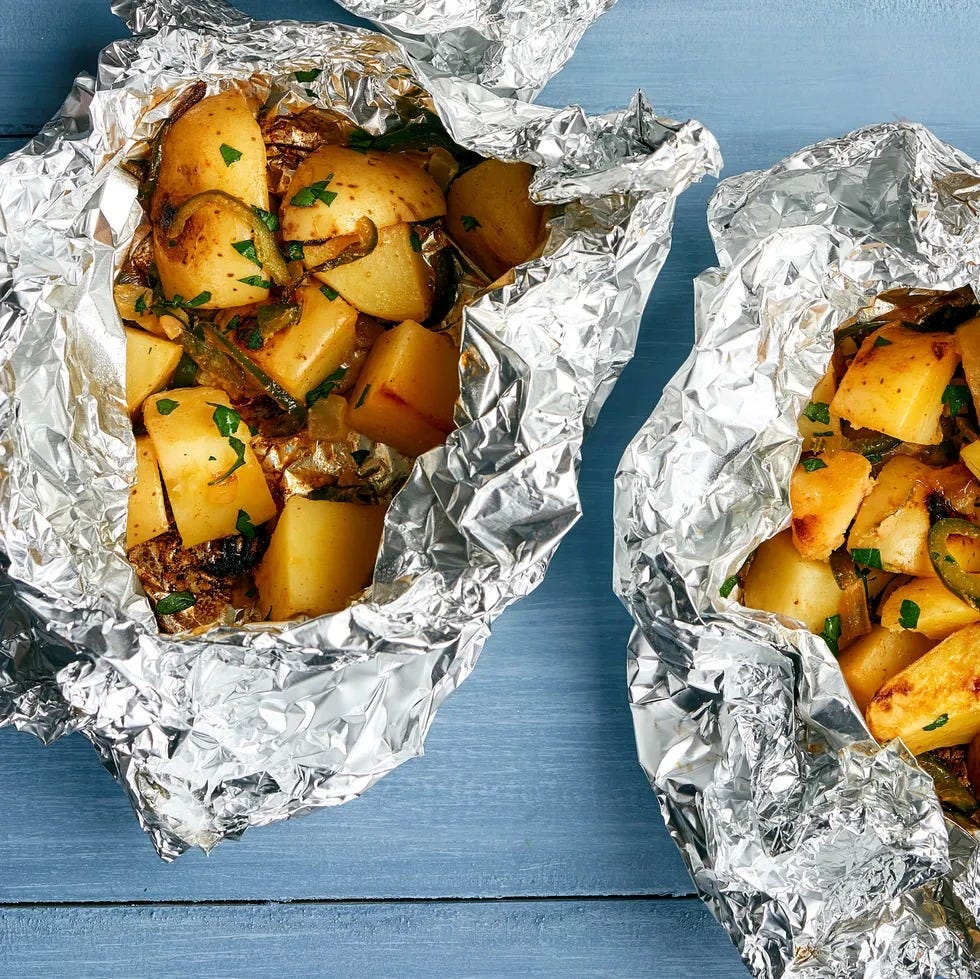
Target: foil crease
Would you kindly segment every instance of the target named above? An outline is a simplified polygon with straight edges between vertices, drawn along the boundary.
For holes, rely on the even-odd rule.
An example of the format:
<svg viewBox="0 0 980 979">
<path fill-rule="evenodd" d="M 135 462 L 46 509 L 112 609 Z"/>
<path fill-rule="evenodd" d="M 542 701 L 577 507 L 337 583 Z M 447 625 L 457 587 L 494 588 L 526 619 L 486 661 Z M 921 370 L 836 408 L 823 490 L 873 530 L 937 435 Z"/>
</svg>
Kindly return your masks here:
<svg viewBox="0 0 980 979">
<path fill-rule="evenodd" d="M 975 284 L 980 261 L 980 165 L 918 125 L 889 123 L 805 148 L 770 169 L 730 178 L 719 185 L 709 206 L 709 224 L 721 265 L 695 280 L 695 348 L 626 452 L 617 471 L 615 588 L 636 622 L 629 644 L 628 683 L 639 757 L 700 894 L 733 939 L 750 971 L 758 977 L 971 977 L 980 973 L 980 871 L 975 840 L 943 817 L 931 782 L 899 743 L 881 748 L 872 740 L 826 644 L 800 626 L 720 597 L 720 587 L 760 543 L 789 524 L 788 486 L 802 447 L 796 420 L 830 359 L 833 329 L 888 287 L 950 289 Z"/>
<path fill-rule="evenodd" d="M 0 647 L 0 720 L 48 740 L 73 731 L 84 733 L 125 789 L 159 853 L 167 859 L 292 815 L 351 800 L 400 763 L 419 754 L 438 705 L 471 671 L 496 615 L 539 584 L 555 547 L 580 514 L 577 483 L 581 440 L 634 346 L 641 312 L 669 248 L 675 198 L 688 184 L 721 165 L 716 142 L 698 123 L 659 119 L 641 94 L 625 111 L 591 119 L 578 108 L 544 109 L 502 98 L 472 83 L 432 76 L 389 37 L 336 25 L 254 21 L 220 3 L 122 0 L 114 8 L 138 34 L 103 51 L 96 80 L 81 76 L 60 113 L 29 146 L 0 163 Z M 373 586 L 364 599 L 340 613 L 283 627 L 223 627 L 195 639 L 161 635 L 123 550 L 128 491 L 134 468 L 134 443 L 123 396 L 124 344 L 110 284 L 141 217 L 134 182 L 117 165 L 145 145 L 187 84 L 203 80 L 211 93 L 250 79 L 290 93 L 298 108 L 316 98 L 376 134 L 423 107 L 435 108 L 458 141 L 482 153 L 536 164 L 539 199 L 558 202 L 544 253 L 466 309 L 463 319 L 462 393 L 455 432 L 444 447 L 420 457 L 388 513 Z M 315 81 L 297 84 L 293 71 L 322 68 Z"/>
</svg>

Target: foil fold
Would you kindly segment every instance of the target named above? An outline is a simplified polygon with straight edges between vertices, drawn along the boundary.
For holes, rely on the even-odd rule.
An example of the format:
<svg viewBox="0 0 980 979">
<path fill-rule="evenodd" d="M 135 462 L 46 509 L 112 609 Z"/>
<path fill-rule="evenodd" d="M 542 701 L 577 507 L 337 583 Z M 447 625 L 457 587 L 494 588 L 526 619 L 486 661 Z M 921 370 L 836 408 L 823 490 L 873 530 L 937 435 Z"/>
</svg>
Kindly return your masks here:
<svg viewBox="0 0 980 979">
<path fill-rule="evenodd" d="M 759 544 L 789 524 L 788 486 L 802 447 L 796 421 L 831 357 L 833 329 L 888 287 L 949 289 L 975 284 L 980 260 L 980 165 L 916 124 L 873 126 L 802 150 L 771 168 L 723 180 L 709 204 L 709 223 L 720 264 L 695 280 L 695 347 L 626 451 L 617 472 L 615 588 L 636 622 L 629 644 L 628 683 L 639 757 L 660 802 L 664 818 L 704 900 L 737 945 L 750 971 L 758 977 L 969 977 L 980 971 L 980 870 L 975 839 L 943 818 L 931 781 L 900 744 L 880 748 L 869 735 L 827 645 L 800 626 L 721 597 L 720 588 Z"/>
<path fill-rule="evenodd" d="M 690 183 L 720 166 L 717 143 L 700 125 L 659 119 L 641 95 L 625 111 L 591 118 L 577 108 L 545 109 L 504 98 L 472 83 L 432 73 L 389 37 L 337 25 L 255 21 L 214 0 L 188 5 L 167 0 L 119 0 L 114 8 L 137 33 L 102 52 L 97 79 L 80 78 L 57 118 L 28 147 L 0 162 L 0 720 L 49 740 L 75 730 L 85 735 L 126 790 L 158 853 L 170 860 L 193 845 L 206 850 L 253 827 L 352 799 L 397 765 L 419 754 L 438 705 L 471 671 L 496 615 L 539 585 L 553 551 L 580 514 L 577 479 L 581 441 L 634 345 L 643 306 L 669 250 L 675 199 Z M 112 280 L 141 218 L 135 183 L 118 165 L 145 147 L 184 89 L 202 79 L 210 92 L 252 81 L 296 106 L 322 103 L 376 134 L 427 108 L 436 111 L 459 142 L 479 152 L 538 165 L 535 192 L 556 205 L 545 252 L 467 308 L 463 318 L 462 390 L 455 432 L 444 445 L 419 459 L 388 514 L 373 585 L 366 598 L 340 613 L 286 626 L 221 627 L 195 639 L 161 635 L 123 549 L 128 491 L 134 468 L 134 440 L 125 407 L 123 331 L 112 300 Z M 322 71 L 299 85 L 294 72 Z"/>
</svg>

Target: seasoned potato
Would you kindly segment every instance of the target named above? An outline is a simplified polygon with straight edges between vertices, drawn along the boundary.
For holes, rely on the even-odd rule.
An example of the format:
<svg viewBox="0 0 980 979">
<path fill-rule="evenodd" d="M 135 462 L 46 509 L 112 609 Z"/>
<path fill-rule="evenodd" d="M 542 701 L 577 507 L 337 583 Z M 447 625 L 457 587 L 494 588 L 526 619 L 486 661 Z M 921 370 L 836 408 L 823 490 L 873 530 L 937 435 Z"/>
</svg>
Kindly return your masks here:
<svg viewBox="0 0 980 979">
<path fill-rule="evenodd" d="M 961 358 L 964 374 L 973 399 L 975 404 L 980 404 L 980 316 L 969 320 L 958 327 L 955 336 L 956 346 Z"/>
<path fill-rule="evenodd" d="M 147 435 L 136 438 L 136 466 L 135 481 L 130 491 L 127 519 L 126 546 L 128 550 L 165 532 L 169 526 L 158 463 L 151 441 Z"/>
<path fill-rule="evenodd" d="M 272 620 L 283 620 L 302 615 L 314 616 L 342 610 L 355 594 L 369 584 L 380 542 L 384 516 L 383 507 L 330 501 L 316 501 L 292 495 L 287 502 L 274 531 L 267 551 L 255 576 L 262 607 Z"/>
<path fill-rule="evenodd" d="M 743 605 L 776 613 L 801 621 L 811 632 L 821 633 L 827 619 L 839 613 L 841 592 L 828 564 L 804 559 L 795 547 L 790 529 L 759 545 L 745 578 L 743 589 Z"/>
<path fill-rule="evenodd" d="M 255 527 L 276 515 L 276 508 L 261 467 L 250 446 L 251 437 L 247 426 L 231 408 L 228 397 L 220 388 L 195 387 L 168 391 L 148 398 L 144 410 L 144 421 L 155 450 L 175 521 L 184 547 L 191 547 L 199 543 L 239 532 L 242 512 Z M 223 435 L 222 425 L 230 432 Z"/>
<path fill-rule="evenodd" d="M 969 443 L 960 450 L 960 457 L 962 461 L 976 477 L 980 478 L 980 441 Z"/>
<path fill-rule="evenodd" d="M 843 378 L 830 406 L 832 411 L 857 427 L 864 427 L 916 444 L 938 444 L 942 438 L 938 422 L 943 409 L 942 396 L 960 360 L 954 339 L 950 334 L 918 332 L 901 326 L 885 326 L 866 338 Z"/>
<path fill-rule="evenodd" d="M 407 320 L 381 336 L 375 343 L 349 397 L 348 424 L 369 438 L 391 445 L 405 455 L 419 455 L 442 443 L 453 428 L 453 410 L 459 391 L 458 368 L 459 352 L 446 336 L 429 331 L 416 322 Z"/>
<path fill-rule="evenodd" d="M 126 392 L 127 406 L 130 414 L 135 414 L 147 396 L 159 390 L 170 382 L 182 353 L 182 349 L 179 345 L 131 327 L 125 327 L 126 347 Z"/>
<path fill-rule="evenodd" d="M 879 552 L 883 569 L 888 571 L 931 577 L 935 575 L 929 556 L 927 541 L 930 522 L 926 497 L 931 475 L 929 467 L 907 456 L 898 456 L 885 463 L 874 486 L 859 508 L 848 537 L 847 547 L 852 553 L 857 549 L 873 549 Z"/>
<path fill-rule="evenodd" d="M 907 667 L 921 656 L 933 645 L 933 641 L 920 633 L 909 631 L 894 631 L 876 624 L 869 633 L 857 639 L 839 655 L 839 663 L 849 689 L 862 712 L 866 712 L 870 701 L 885 682 Z"/>
<path fill-rule="evenodd" d="M 836 391 L 836 383 L 833 369 L 831 365 L 813 390 L 810 401 L 799 418 L 799 431 L 806 438 L 838 439 L 840 435 L 840 418 L 830 413 L 829 406 Z"/>
<path fill-rule="evenodd" d="M 324 292 L 321 287 L 311 283 L 298 289 L 295 299 L 303 306 L 299 322 L 269 337 L 258 350 L 250 351 L 250 356 L 257 363 L 290 394 L 302 401 L 308 393 L 339 367 L 350 354 L 355 342 L 356 311 L 340 297 Z"/>
<path fill-rule="evenodd" d="M 151 204 L 156 263 L 165 297 L 194 301 L 200 309 L 227 308 L 265 300 L 269 289 L 260 284 L 269 280 L 260 267 L 235 249 L 236 243 L 243 248 L 252 240 L 252 225 L 239 214 L 220 203 L 209 204 L 190 217 L 178 240 L 171 244 L 170 223 L 179 206 L 189 198 L 205 191 L 223 191 L 248 205 L 268 210 L 269 198 L 266 177 L 266 153 L 261 131 L 245 98 L 235 91 L 208 97 L 189 109 L 175 122 L 163 142 L 160 174 Z"/>
<path fill-rule="evenodd" d="M 381 230 L 397 223 L 423 221 L 443 215 L 446 208 L 445 199 L 439 186 L 429 174 L 408 160 L 395 154 L 371 151 L 361 152 L 340 146 L 326 145 L 309 155 L 298 167 L 284 197 L 281 212 L 282 235 L 285 239 L 304 241 L 327 239 L 354 234 L 359 220 L 366 216 Z"/>
<path fill-rule="evenodd" d="M 543 241 L 542 226 L 546 210 L 529 199 L 529 186 L 534 172 L 528 164 L 486 160 L 458 176 L 450 186 L 447 198 L 447 229 L 459 246 L 493 280 L 508 270 L 529 260 L 537 253 Z"/>
<path fill-rule="evenodd" d="M 969 743 L 980 732 L 980 658 L 976 655 L 980 642 L 980 625 L 970 625 L 951 635 L 887 682 L 876 694 L 868 707 L 867 718 L 871 732 L 879 741 L 886 742 L 899 737 L 914 755 L 945 746 Z"/>
<path fill-rule="evenodd" d="M 380 231 L 377 248 L 364 258 L 317 275 L 320 280 L 337 291 L 352 305 L 365 314 L 385 320 L 398 321 L 409 319 L 420 321 L 427 319 L 431 311 L 434 294 L 434 275 L 416 245 L 418 240 L 410 224 L 400 223 Z"/>
<path fill-rule="evenodd" d="M 862 456 L 854 452 L 842 451 L 825 454 L 809 461 L 810 470 L 803 464 L 797 466 L 792 478 L 790 492 L 793 541 L 803 557 L 813 560 L 827 560 L 832 552 L 844 543 L 845 535 L 863 499 L 872 491 L 871 464 Z"/>
<path fill-rule="evenodd" d="M 936 641 L 942 640 L 967 625 L 980 621 L 980 613 L 952 593 L 936 578 L 917 578 L 895 589 L 883 603 L 880 613 L 881 624 L 890 630 L 904 630 L 911 629 Z M 903 618 L 906 622 L 916 621 L 914 625 L 902 625 Z M 906 610 L 903 615 L 903 605 Z"/>
</svg>

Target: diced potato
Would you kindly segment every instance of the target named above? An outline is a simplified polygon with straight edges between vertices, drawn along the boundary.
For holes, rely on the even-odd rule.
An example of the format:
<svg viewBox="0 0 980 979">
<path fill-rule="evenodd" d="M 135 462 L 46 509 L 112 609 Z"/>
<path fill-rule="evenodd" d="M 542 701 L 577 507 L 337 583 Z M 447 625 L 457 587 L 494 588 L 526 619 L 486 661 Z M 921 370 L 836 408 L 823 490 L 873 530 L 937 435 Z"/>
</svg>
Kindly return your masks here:
<svg viewBox="0 0 980 979">
<path fill-rule="evenodd" d="M 406 455 L 416 456 L 442 443 L 454 427 L 453 410 L 459 391 L 458 366 L 459 354 L 455 346 L 443 335 L 432 332 L 408 319 L 381 336 L 375 343 L 349 397 L 348 422 L 353 429 L 376 441 L 386 443 Z"/>
<path fill-rule="evenodd" d="M 121 283 L 114 286 L 114 299 L 121 319 L 134 323 L 143 329 L 155 335 L 163 337 L 167 336 L 160 324 L 158 316 L 151 311 L 154 300 L 152 290 L 136 284 Z"/>
<path fill-rule="evenodd" d="M 354 234 L 359 220 L 367 217 L 380 229 L 403 222 L 424 221 L 444 214 L 446 207 L 444 195 L 434 179 L 411 160 L 398 154 L 372 151 L 362 152 L 334 145 L 324 145 L 311 154 L 297 168 L 283 200 L 281 212 L 281 230 L 285 240 L 319 240 Z"/>
<path fill-rule="evenodd" d="M 966 465 L 974 476 L 980 478 L 980 440 L 969 444 L 963 447 L 960 452 L 961 461 Z"/>
<path fill-rule="evenodd" d="M 827 406 L 827 413 L 828 421 L 810 419 L 805 413 L 801 413 L 799 420 L 799 431 L 806 439 L 821 438 L 835 438 L 840 436 L 840 418 L 829 412 L 829 406 L 836 391 L 836 382 L 834 374 L 833 365 L 831 365 L 813 390 L 810 401 L 804 410 L 814 405 L 818 411 L 820 406 Z"/>
<path fill-rule="evenodd" d="M 847 547 L 852 552 L 856 549 L 878 549 L 883 567 L 887 571 L 930 577 L 935 575 L 929 556 L 927 540 L 930 523 L 926 499 L 931 477 L 929 467 L 907 456 L 896 456 L 888 461 L 882 469 L 872 491 L 862 502 L 848 536 Z"/>
<path fill-rule="evenodd" d="M 878 691 L 868 707 L 867 720 L 872 733 L 881 743 L 900 737 L 909 750 L 916 755 L 941 747 L 968 743 L 980 733 L 980 657 L 976 656 L 980 641 L 980 625 L 970 625 L 951 635 L 891 679 Z"/>
<path fill-rule="evenodd" d="M 537 253 L 542 243 L 542 225 L 547 211 L 530 200 L 528 191 L 534 171 L 528 164 L 487 160 L 459 175 L 450 186 L 447 198 L 447 229 L 462 250 L 493 280 L 508 270 L 529 260 Z"/>
<path fill-rule="evenodd" d="M 905 631 L 896 632 L 876 624 L 870 632 L 854 641 L 840 656 L 838 661 L 849 689 L 861 711 L 865 713 L 871 700 L 884 683 L 922 656 L 933 644 L 932 640 L 917 632 Z"/>
<path fill-rule="evenodd" d="M 172 390 L 148 398 L 144 408 L 144 421 L 158 458 L 171 509 L 184 546 L 190 547 L 208 540 L 236 534 L 240 511 L 244 511 L 256 527 L 275 515 L 276 508 L 261 467 L 250 446 L 251 437 L 247 425 L 240 420 L 230 436 L 223 436 L 215 420 L 218 405 L 231 408 L 226 393 L 215 387 L 195 387 Z M 240 454 L 243 464 L 231 471 L 238 461 Z M 232 437 L 240 444 L 240 449 L 231 442 Z"/>
<path fill-rule="evenodd" d="M 886 326 L 867 336 L 843 378 L 831 404 L 831 410 L 857 427 L 865 427 L 905 441 L 920 444 L 938 444 L 942 438 L 939 426 L 943 393 L 960 361 L 953 335 L 942 333 L 922 333 L 900 326 Z"/>
<path fill-rule="evenodd" d="M 399 321 L 410 319 L 420 321 L 427 319 L 431 311 L 434 294 L 434 273 L 421 254 L 412 245 L 413 228 L 405 222 L 380 230 L 377 247 L 365 258 L 316 275 L 320 280 L 337 291 L 351 304 L 364 313 L 384 320 Z"/>
<path fill-rule="evenodd" d="M 125 326 L 126 348 L 126 392 L 127 406 L 130 414 L 136 413 L 146 397 L 166 386 L 172 378 L 183 351 L 180 345 L 157 337 L 135 328 Z"/>
<path fill-rule="evenodd" d="M 890 594 L 881 607 L 880 617 L 882 625 L 891 630 L 905 630 L 901 623 L 903 602 L 911 602 L 918 610 L 918 616 L 914 631 L 922 634 L 935 641 L 944 639 L 965 626 L 980 621 L 980 613 L 948 590 L 938 578 L 917 578 L 897 588 Z"/>
<path fill-rule="evenodd" d="M 743 604 L 749 607 L 777 613 L 800 621 L 812 632 L 820 634 L 827 618 L 839 614 L 841 593 L 828 563 L 807 560 L 800 555 L 793 543 L 791 531 L 786 530 L 759 545 L 745 578 L 743 592 Z"/>
<path fill-rule="evenodd" d="M 269 618 L 277 622 L 303 615 L 314 616 L 342 610 L 355 594 L 369 584 L 380 544 L 384 515 L 384 507 L 329 501 L 318 501 L 292 496 L 288 500 L 272 535 L 269 547 L 255 575 L 261 609 L 269 609 Z"/>
<path fill-rule="evenodd" d="M 165 532 L 169 527 L 161 479 L 155 452 L 148 435 L 136 438 L 136 466 L 135 481 L 130 491 L 127 519 L 127 531 L 126 544 L 127 550 L 156 537 Z"/>
<path fill-rule="evenodd" d="M 863 499 L 872 491 L 871 464 L 862 455 L 848 451 L 826 453 L 818 458 L 824 467 L 808 471 L 801 463 L 793 473 L 790 489 L 793 540 L 802 556 L 811 560 L 827 560 L 832 552 L 844 543 L 845 534 Z"/>
<path fill-rule="evenodd" d="M 234 243 L 251 240 L 251 226 L 243 217 L 218 204 L 205 206 L 190 218 L 179 239 L 172 244 L 166 228 L 180 204 L 196 194 L 218 189 L 253 206 L 269 209 L 265 146 L 258 123 L 245 97 L 234 91 L 208 97 L 186 111 L 176 121 L 163 141 L 160 174 L 151 204 L 151 216 L 154 227 L 154 251 L 164 294 L 169 298 L 179 295 L 186 301 L 196 300 L 207 292 L 209 298 L 198 303 L 198 308 L 207 309 L 232 307 L 267 299 L 268 289 L 241 280 L 267 281 L 264 271 L 232 247 Z"/>
<path fill-rule="evenodd" d="M 269 337 L 260 349 L 249 352 L 250 357 L 257 363 L 292 396 L 302 401 L 306 395 L 345 361 L 354 346 L 357 314 L 353 307 L 339 297 L 330 300 L 317 284 L 310 283 L 297 290 L 296 299 L 302 306 L 299 322 Z"/>
<path fill-rule="evenodd" d="M 956 329 L 955 338 L 957 348 L 961 358 L 964 374 L 975 405 L 980 406 L 980 317 L 976 317 L 962 324 Z"/>
</svg>

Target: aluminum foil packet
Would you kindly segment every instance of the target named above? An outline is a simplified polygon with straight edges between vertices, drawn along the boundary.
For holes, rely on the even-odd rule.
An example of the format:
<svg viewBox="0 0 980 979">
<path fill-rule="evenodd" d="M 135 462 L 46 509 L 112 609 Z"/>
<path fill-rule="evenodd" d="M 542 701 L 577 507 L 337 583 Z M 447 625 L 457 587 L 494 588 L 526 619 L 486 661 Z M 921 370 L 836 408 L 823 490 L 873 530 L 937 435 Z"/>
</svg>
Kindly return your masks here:
<svg viewBox="0 0 980 979">
<path fill-rule="evenodd" d="M 163 858 L 239 835 L 247 828 L 352 799 L 401 762 L 418 755 L 437 706 L 470 673 L 496 615 L 539 585 L 555 547 L 580 515 L 577 482 L 581 441 L 634 347 L 641 312 L 669 248 L 676 195 L 720 164 L 716 141 L 700 124 L 658 119 L 641 93 L 625 111 L 588 118 L 580 108 L 546 109 L 502 98 L 471 82 L 432 75 L 389 37 L 336 25 L 254 21 L 218 1 L 122 0 L 114 8 L 137 34 L 104 50 L 96 79 L 81 77 L 57 118 L 26 148 L 0 163 L 0 449 L 0 720 L 48 740 L 80 730 L 124 787 Z M 465 309 L 458 427 L 445 446 L 420 457 L 389 511 L 372 589 L 346 611 L 285 627 L 220 628 L 194 639 L 162 635 L 124 553 L 126 505 L 134 468 L 134 441 L 125 407 L 123 331 L 112 298 L 112 281 L 141 217 L 135 180 L 119 165 L 145 148 L 184 90 L 202 79 L 211 93 L 246 80 L 268 87 L 286 108 L 325 103 L 374 134 L 433 108 L 459 143 L 483 155 L 528 162 L 538 168 L 532 193 L 555 206 L 545 253 Z"/>
<path fill-rule="evenodd" d="M 657 794 L 666 822 L 702 897 L 728 931 L 753 974 L 762 977 L 965 977 L 978 975 L 980 872 L 974 838 L 944 819 L 930 780 L 900 744 L 880 748 L 871 738 L 826 644 L 803 628 L 721 597 L 721 587 L 760 543 L 789 524 L 788 486 L 802 447 L 796 421 L 830 360 L 834 329 L 890 286 L 950 289 L 975 283 L 980 262 L 980 165 L 916 125 L 890 123 L 806 148 L 769 169 L 724 180 L 712 198 L 708 217 L 720 264 L 695 280 L 695 348 L 622 458 L 617 478 L 615 587 L 637 623 L 629 644 L 628 682 L 640 760 Z"/>
</svg>

